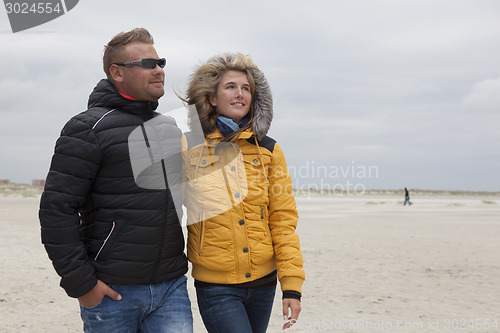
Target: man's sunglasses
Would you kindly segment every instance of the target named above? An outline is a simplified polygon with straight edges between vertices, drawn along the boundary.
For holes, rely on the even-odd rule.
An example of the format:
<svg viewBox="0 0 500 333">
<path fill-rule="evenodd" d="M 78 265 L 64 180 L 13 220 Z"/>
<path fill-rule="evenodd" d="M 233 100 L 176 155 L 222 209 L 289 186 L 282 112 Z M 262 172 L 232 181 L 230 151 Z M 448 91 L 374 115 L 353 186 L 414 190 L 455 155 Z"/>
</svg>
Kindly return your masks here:
<svg viewBox="0 0 500 333">
<path fill-rule="evenodd" d="M 146 58 L 148 59 L 143 59 L 122 63 L 114 63 L 115 65 L 128 67 L 137 66 L 148 69 L 154 69 L 157 65 L 161 68 L 164 68 L 166 64 L 166 59 L 164 58 L 158 59 Z"/>
</svg>

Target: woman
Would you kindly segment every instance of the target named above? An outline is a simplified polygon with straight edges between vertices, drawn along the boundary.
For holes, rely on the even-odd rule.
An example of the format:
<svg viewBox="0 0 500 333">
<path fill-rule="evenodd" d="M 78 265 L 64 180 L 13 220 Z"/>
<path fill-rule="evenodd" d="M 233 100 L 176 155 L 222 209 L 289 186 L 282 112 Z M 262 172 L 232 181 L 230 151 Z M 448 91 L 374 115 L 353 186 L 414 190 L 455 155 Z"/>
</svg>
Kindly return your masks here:
<svg viewBox="0 0 500 333">
<path fill-rule="evenodd" d="M 292 326 L 296 321 L 301 310 L 300 300 L 302 284 L 305 277 L 298 236 L 295 232 L 298 217 L 292 190 L 292 184 L 283 153 L 279 145 L 266 135 L 273 116 L 271 91 L 263 74 L 252 61 L 250 57 L 240 54 L 222 54 L 201 65 L 191 77 L 184 101 L 191 107 L 189 123 L 192 131 L 186 134 L 184 140 L 184 156 L 186 184 L 185 197 L 188 220 L 188 257 L 192 264 L 192 274 L 195 280 L 199 309 L 208 332 L 266 332 L 271 312 L 278 278 L 283 292 L 283 314 L 286 321 L 284 328 Z"/>
</svg>

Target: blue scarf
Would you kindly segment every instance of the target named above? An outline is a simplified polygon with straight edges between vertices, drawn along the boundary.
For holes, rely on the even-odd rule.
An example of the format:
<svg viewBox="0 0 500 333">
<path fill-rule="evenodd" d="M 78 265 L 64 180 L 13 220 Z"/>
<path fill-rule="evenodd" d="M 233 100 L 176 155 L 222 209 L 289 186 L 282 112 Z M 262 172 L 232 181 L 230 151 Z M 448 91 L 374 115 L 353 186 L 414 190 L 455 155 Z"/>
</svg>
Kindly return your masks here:
<svg viewBox="0 0 500 333">
<path fill-rule="evenodd" d="M 223 136 L 225 137 L 230 134 L 245 126 L 248 122 L 248 120 L 246 117 L 242 119 L 239 123 L 237 122 L 233 119 L 222 116 L 219 115 L 217 119 L 217 127 Z"/>
</svg>

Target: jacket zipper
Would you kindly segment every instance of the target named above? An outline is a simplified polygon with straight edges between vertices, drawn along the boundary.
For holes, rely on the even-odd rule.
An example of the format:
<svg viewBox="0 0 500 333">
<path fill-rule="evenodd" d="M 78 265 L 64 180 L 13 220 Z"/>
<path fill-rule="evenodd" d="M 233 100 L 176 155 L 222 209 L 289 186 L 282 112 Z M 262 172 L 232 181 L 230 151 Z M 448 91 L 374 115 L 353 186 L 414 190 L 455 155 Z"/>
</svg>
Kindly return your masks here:
<svg viewBox="0 0 500 333">
<path fill-rule="evenodd" d="M 203 207 L 199 214 L 198 220 L 200 221 L 200 229 L 199 246 L 199 250 L 198 255 L 201 256 L 202 249 L 203 245 L 203 228 L 204 222 L 202 218 L 203 218 L 204 209 Z"/>
<path fill-rule="evenodd" d="M 110 237 L 114 230 L 115 226 L 115 221 L 113 221 L 112 226 L 112 227 L 109 233 L 105 239 L 101 247 L 96 255 L 94 259 L 94 261 L 96 261 L 101 252 L 105 246 Z"/>
</svg>

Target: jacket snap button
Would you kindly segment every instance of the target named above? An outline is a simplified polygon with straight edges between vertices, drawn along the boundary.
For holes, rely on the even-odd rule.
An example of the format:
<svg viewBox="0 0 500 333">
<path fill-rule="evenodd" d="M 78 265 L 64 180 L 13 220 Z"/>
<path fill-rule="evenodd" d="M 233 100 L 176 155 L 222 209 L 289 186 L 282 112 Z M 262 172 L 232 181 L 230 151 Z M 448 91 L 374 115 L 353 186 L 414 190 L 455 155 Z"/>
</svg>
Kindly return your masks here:
<svg viewBox="0 0 500 333">
<path fill-rule="evenodd" d="M 204 161 L 203 159 L 202 164 L 206 164 L 207 163 L 205 159 Z"/>
<path fill-rule="evenodd" d="M 231 171 L 235 171 L 236 169 L 235 165 L 234 167 L 233 165 L 231 168 Z"/>
<path fill-rule="evenodd" d="M 254 164 L 257 164 L 258 162 L 257 158 L 256 160 L 255 158 L 253 161 Z"/>
<path fill-rule="evenodd" d="M 244 249 L 243 247 L 243 252 L 246 253 L 249 251 L 247 247 L 245 247 Z"/>
<path fill-rule="evenodd" d="M 240 194 L 239 193 L 235 193 L 234 196 L 235 198 L 239 198 L 240 196 Z"/>
<path fill-rule="evenodd" d="M 251 276 L 251 274 L 250 273 L 246 273 L 245 276 L 246 278 L 250 278 Z"/>
<path fill-rule="evenodd" d="M 240 225 L 244 225 L 245 223 L 245 221 L 244 220 L 240 220 L 239 223 Z"/>
</svg>

